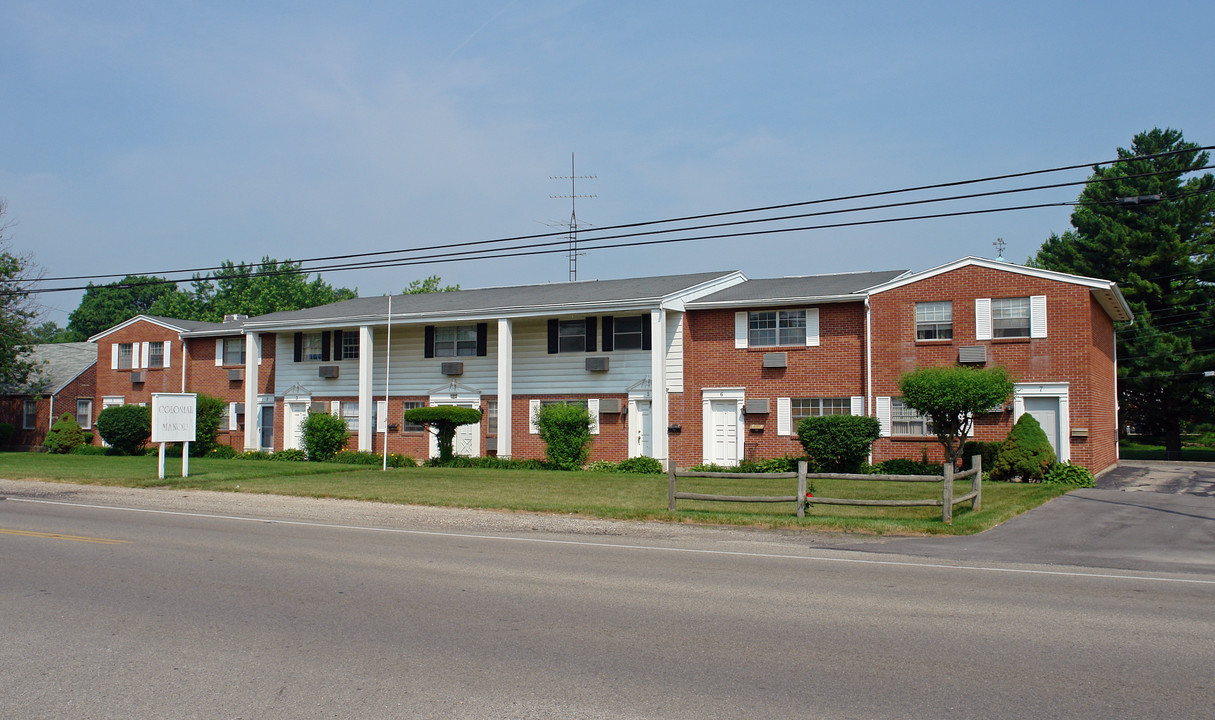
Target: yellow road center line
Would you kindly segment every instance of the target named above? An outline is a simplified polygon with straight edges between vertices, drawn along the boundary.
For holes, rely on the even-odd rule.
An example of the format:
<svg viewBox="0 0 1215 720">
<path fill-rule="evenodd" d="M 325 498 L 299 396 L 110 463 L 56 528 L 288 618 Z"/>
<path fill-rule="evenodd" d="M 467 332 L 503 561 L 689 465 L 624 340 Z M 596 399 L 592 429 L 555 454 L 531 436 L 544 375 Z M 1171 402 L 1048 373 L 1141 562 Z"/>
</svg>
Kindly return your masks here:
<svg viewBox="0 0 1215 720">
<path fill-rule="evenodd" d="M 67 535 L 56 533 L 16 530 L 0 528 L 0 534 L 14 535 L 28 537 L 34 537 L 52 539 L 60 539 L 73 541 L 106 544 L 126 544 L 132 542 L 124 540 Z"/>
</svg>

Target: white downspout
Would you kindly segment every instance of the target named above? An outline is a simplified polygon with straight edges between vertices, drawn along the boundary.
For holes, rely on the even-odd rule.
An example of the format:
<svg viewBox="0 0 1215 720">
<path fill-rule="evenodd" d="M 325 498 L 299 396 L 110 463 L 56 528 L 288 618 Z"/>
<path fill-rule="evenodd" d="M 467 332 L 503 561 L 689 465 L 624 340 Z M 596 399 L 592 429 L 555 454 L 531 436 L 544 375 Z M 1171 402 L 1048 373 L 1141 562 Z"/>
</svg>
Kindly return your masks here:
<svg viewBox="0 0 1215 720">
<path fill-rule="evenodd" d="M 186 393 L 186 361 L 187 357 L 186 346 L 187 341 L 183 338 L 179 337 L 181 341 L 182 345 L 181 374 L 181 392 Z"/>
</svg>

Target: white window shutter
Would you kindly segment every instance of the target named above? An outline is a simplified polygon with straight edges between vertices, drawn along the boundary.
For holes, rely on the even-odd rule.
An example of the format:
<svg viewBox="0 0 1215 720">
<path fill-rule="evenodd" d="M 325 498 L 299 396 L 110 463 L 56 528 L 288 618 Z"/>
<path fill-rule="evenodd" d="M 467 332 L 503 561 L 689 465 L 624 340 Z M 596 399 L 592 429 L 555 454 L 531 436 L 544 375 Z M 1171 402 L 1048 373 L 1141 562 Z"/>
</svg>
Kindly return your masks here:
<svg viewBox="0 0 1215 720">
<path fill-rule="evenodd" d="M 145 368 L 149 365 L 150 353 L 150 342 L 145 342 L 141 343 L 135 343 L 134 347 L 135 357 L 135 367 L 140 369 Z"/>
<path fill-rule="evenodd" d="M 172 345 L 171 341 L 164 341 L 162 353 L 163 358 L 162 365 L 166 369 L 171 367 L 171 349 Z"/>
<path fill-rule="evenodd" d="M 216 351 L 215 358 L 215 366 L 222 366 L 224 358 L 224 344 L 225 342 L 223 338 L 216 338 L 215 341 L 216 345 L 215 346 Z"/>
<path fill-rule="evenodd" d="M 387 426 L 387 401 L 376 401 L 375 409 L 376 413 L 375 420 L 375 426 L 378 431 L 383 431 Z"/>
<path fill-rule="evenodd" d="M 597 399 L 587 399 L 587 405 L 588 413 L 591 419 L 592 423 L 589 429 L 591 434 L 599 434 L 599 420 L 600 400 L 596 398 Z"/>
<path fill-rule="evenodd" d="M 330 414 L 337 416 L 341 416 L 341 401 L 335 400 L 330 402 Z"/>
<path fill-rule="evenodd" d="M 783 397 L 776 398 L 777 420 L 777 435 L 786 436 L 792 435 L 791 398 Z"/>
<path fill-rule="evenodd" d="M 742 311 L 735 313 L 735 349 L 744 349 L 748 347 L 748 312 Z"/>
<path fill-rule="evenodd" d="M 880 427 L 880 435 L 883 437 L 890 437 L 892 428 L 891 415 L 891 397 L 875 397 L 876 414 Z"/>
<path fill-rule="evenodd" d="M 228 422 L 228 429 L 232 431 L 240 429 L 237 417 L 237 402 L 230 402 L 229 405 Z"/>
<path fill-rule="evenodd" d="M 819 308 L 809 308 L 805 310 L 806 326 L 806 346 L 818 346 L 820 343 L 819 318 Z"/>
<path fill-rule="evenodd" d="M 533 399 L 534 400 L 529 400 L 529 434 L 539 434 L 539 429 L 536 421 L 541 405 L 541 401 Z"/>
<path fill-rule="evenodd" d="M 119 344 L 112 344 L 112 360 L 111 369 L 118 369 L 119 349 Z"/>
<path fill-rule="evenodd" d="M 850 399 L 851 405 L 850 410 L 850 414 L 854 416 L 863 416 L 866 414 L 865 409 L 865 397 L 861 396 L 852 396 Z"/>
<path fill-rule="evenodd" d="M 975 324 L 976 340 L 992 340 L 991 298 L 977 298 L 975 301 Z"/>
<path fill-rule="evenodd" d="M 1031 330 L 1031 338 L 1047 338 L 1046 296 L 1031 296 L 1030 300 Z"/>
</svg>

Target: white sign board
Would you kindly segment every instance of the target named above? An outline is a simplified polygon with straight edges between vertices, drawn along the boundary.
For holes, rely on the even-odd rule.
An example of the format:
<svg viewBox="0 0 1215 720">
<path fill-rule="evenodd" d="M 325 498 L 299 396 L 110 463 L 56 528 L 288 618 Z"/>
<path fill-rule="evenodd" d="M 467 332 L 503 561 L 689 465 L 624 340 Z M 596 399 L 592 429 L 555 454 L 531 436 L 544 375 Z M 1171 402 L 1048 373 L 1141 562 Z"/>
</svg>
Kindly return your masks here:
<svg viewBox="0 0 1215 720">
<path fill-rule="evenodd" d="M 151 443 L 192 442 L 196 441 L 196 393 L 152 393 L 152 426 Z"/>
</svg>

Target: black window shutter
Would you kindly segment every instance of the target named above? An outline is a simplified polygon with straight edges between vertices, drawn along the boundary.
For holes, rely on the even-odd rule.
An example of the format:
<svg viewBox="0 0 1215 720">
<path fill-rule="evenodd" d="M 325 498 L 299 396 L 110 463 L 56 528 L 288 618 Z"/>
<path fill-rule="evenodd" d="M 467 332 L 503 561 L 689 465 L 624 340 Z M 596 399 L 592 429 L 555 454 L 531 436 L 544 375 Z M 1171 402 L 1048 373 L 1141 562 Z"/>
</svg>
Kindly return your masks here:
<svg viewBox="0 0 1215 720">
<path fill-rule="evenodd" d="M 321 334 L 321 361 L 330 361 L 330 353 L 331 331 L 323 331 Z"/>
<path fill-rule="evenodd" d="M 549 319 L 547 325 L 548 354 L 557 354 L 559 351 L 559 325 L 557 319 Z"/>
<path fill-rule="evenodd" d="M 431 358 L 435 357 L 435 325 L 428 325 L 424 327 L 424 358 Z"/>
<path fill-rule="evenodd" d="M 343 332 L 342 330 L 335 330 L 333 333 L 333 359 L 339 361 L 344 359 Z"/>
<path fill-rule="evenodd" d="M 602 318 L 602 330 L 603 334 L 602 341 L 602 348 L 604 352 L 612 352 L 614 345 L 614 340 L 613 336 L 614 328 L 614 317 L 609 315 Z"/>
<path fill-rule="evenodd" d="M 482 357 L 487 356 L 488 328 L 488 323 L 477 323 L 477 342 L 476 355 Z"/>
<path fill-rule="evenodd" d="M 597 317 L 586 317 L 585 322 L 586 352 L 596 352 L 597 348 L 597 344 L 596 340 L 597 334 Z"/>
<path fill-rule="evenodd" d="M 652 337 L 651 318 L 646 315 L 641 316 L 642 338 L 642 350 L 652 350 Z"/>
<path fill-rule="evenodd" d="M 296 332 L 294 335 L 294 362 L 302 362 L 303 338 L 303 332 Z"/>
</svg>

